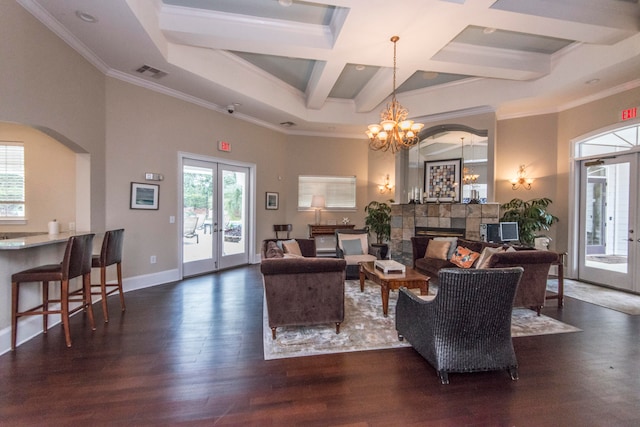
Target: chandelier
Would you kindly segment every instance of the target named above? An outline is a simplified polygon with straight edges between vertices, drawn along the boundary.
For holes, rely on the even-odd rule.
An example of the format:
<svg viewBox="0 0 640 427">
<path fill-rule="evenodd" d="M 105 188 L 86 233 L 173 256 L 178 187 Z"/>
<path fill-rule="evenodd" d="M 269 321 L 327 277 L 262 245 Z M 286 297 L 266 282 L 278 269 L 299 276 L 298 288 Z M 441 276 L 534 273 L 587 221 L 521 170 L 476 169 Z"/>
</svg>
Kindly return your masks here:
<svg viewBox="0 0 640 427">
<path fill-rule="evenodd" d="M 462 170 L 463 177 L 462 178 L 463 184 L 468 185 L 474 184 L 478 182 L 479 175 L 474 173 L 473 169 L 468 167 L 464 166 Z M 464 137 L 461 138 L 462 154 L 462 161 L 464 165 Z M 473 149 L 473 140 L 472 142 L 472 151 Z M 473 150 L 472 153 L 473 155 Z"/>
<path fill-rule="evenodd" d="M 415 123 L 411 120 L 407 120 L 408 112 L 396 99 L 396 44 L 399 39 L 399 36 L 394 36 L 389 40 L 394 43 L 393 70 L 393 89 L 391 102 L 387 106 L 385 110 L 381 112 L 381 123 L 369 125 L 366 133 L 369 138 L 369 145 L 372 150 L 377 150 L 386 151 L 391 150 L 392 154 L 402 149 L 408 149 L 419 142 L 418 134 L 425 124 L 420 123 Z"/>
</svg>

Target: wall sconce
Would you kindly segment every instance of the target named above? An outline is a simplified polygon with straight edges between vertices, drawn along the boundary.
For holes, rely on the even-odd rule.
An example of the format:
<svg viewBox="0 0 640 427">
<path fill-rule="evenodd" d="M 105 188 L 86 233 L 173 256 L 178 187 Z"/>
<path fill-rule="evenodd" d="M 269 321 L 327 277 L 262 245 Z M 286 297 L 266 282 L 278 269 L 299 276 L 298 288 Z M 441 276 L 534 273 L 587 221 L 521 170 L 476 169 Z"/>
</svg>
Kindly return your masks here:
<svg viewBox="0 0 640 427">
<path fill-rule="evenodd" d="M 313 197 L 312 195 L 311 207 L 316 209 L 315 210 L 315 225 L 320 225 L 321 214 L 321 210 L 325 207 L 325 200 L 324 196 L 318 195 L 314 195 Z"/>
<path fill-rule="evenodd" d="M 384 184 L 378 185 L 379 192 L 380 194 L 389 193 L 393 190 L 393 185 L 390 184 L 390 177 L 387 173 L 386 178 Z"/>
<path fill-rule="evenodd" d="M 520 165 L 518 170 L 517 177 L 511 180 L 512 190 L 515 190 L 521 187 L 525 188 L 527 190 L 531 190 L 531 185 L 535 180 L 532 178 L 527 178 L 526 168 L 525 165 Z"/>
</svg>

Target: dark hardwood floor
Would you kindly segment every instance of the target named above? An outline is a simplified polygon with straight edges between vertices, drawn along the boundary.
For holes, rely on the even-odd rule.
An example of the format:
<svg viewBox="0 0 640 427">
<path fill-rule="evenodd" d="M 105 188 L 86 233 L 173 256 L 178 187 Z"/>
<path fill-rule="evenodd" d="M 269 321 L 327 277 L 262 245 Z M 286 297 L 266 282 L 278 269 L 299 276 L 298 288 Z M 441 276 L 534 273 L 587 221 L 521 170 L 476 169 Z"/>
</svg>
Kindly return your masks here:
<svg viewBox="0 0 640 427">
<path fill-rule="evenodd" d="M 264 361 L 262 351 L 262 281 L 257 265 L 126 293 L 127 313 L 120 315 L 117 297 L 110 297 L 110 323 L 104 326 L 99 304 L 94 305 L 98 330 L 91 332 L 82 313 L 73 317 L 71 324 L 73 347 L 66 349 L 60 325 L 53 328 L 47 336 L 40 335 L 0 358 L 0 424 L 4 426 L 94 425 L 341 426 L 640 426 L 640 316 L 631 316 L 568 298 L 564 308 L 558 311 L 555 301 L 542 312 L 581 328 L 583 332 L 513 339 L 519 363 L 520 380 L 512 382 L 506 372 L 450 375 L 451 385 L 441 385 L 432 367 L 411 348 Z"/>
</svg>

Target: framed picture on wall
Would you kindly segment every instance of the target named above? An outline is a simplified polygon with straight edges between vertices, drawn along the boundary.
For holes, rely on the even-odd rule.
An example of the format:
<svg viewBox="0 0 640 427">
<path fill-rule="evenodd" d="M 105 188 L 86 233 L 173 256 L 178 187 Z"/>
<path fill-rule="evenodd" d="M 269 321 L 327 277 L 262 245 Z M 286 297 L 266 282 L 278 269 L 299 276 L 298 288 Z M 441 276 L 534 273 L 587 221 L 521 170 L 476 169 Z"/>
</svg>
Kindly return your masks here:
<svg viewBox="0 0 640 427">
<path fill-rule="evenodd" d="M 461 184 L 462 162 L 461 158 L 436 161 L 424 161 L 424 181 L 426 197 L 426 202 L 460 202 L 461 198 Z"/>
<path fill-rule="evenodd" d="M 269 210 L 277 210 L 278 208 L 278 193 L 276 192 L 266 192 L 266 209 Z"/>
<path fill-rule="evenodd" d="M 159 185 L 131 182 L 130 201 L 130 209 L 154 210 L 158 210 L 159 206 Z"/>
</svg>

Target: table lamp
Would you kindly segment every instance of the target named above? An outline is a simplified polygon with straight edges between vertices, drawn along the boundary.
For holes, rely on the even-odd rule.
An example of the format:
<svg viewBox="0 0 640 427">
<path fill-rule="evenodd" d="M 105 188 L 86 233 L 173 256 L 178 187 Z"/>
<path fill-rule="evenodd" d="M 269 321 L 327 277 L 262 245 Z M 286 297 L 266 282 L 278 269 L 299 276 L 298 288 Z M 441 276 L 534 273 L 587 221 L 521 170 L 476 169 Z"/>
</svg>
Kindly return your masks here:
<svg viewBox="0 0 640 427">
<path fill-rule="evenodd" d="M 315 211 L 315 225 L 319 225 L 320 223 L 320 215 L 321 209 L 325 207 L 325 200 L 324 196 L 313 195 L 311 203 L 311 207 L 316 208 Z"/>
</svg>

